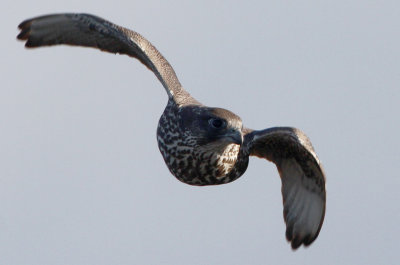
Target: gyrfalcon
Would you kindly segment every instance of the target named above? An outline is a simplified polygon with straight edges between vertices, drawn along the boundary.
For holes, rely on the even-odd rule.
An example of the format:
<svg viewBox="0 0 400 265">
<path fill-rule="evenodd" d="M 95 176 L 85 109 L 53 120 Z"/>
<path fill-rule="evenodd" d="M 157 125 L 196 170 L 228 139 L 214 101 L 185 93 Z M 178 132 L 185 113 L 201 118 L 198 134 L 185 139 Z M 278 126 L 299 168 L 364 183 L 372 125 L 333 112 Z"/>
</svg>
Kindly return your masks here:
<svg viewBox="0 0 400 265">
<path fill-rule="evenodd" d="M 151 43 L 139 34 L 93 15 L 67 13 L 46 15 L 26 20 L 19 25 L 21 31 L 17 38 L 26 41 L 26 48 L 64 44 L 97 48 L 105 52 L 125 54 L 138 59 L 157 76 L 168 94 L 168 103 L 159 121 L 157 132 L 158 146 L 168 168 L 177 179 L 187 184 L 199 186 L 225 184 L 233 181 L 243 175 L 247 168 L 250 155 L 266 159 L 276 164 L 282 183 L 282 191 L 284 208 L 283 213 L 287 228 L 286 237 L 294 250 L 303 244 L 307 247 L 317 238 L 324 220 L 326 204 L 325 176 L 320 162 L 308 137 L 299 129 L 288 127 L 277 127 L 261 130 L 254 130 L 244 127 L 240 117 L 226 109 L 206 106 L 195 99 L 183 88 L 170 64 Z"/>
</svg>

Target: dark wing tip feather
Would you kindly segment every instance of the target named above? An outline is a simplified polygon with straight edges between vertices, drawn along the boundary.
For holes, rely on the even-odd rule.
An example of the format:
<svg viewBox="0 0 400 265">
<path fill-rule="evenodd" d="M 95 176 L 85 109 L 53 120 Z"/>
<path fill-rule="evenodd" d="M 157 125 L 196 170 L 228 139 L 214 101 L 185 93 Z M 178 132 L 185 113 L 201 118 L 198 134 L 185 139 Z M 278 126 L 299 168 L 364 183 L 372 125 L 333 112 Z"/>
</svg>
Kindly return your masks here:
<svg viewBox="0 0 400 265">
<path fill-rule="evenodd" d="M 306 236 L 308 237 L 304 238 L 303 243 L 305 246 L 309 246 L 315 239 L 315 237 L 313 238 L 310 236 Z"/>
<path fill-rule="evenodd" d="M 307 234 L 309 235 L 303 236 L 305 237 L 298 235 L 294 235 L 293 231 L 294 227 L 294 225 L 293 224 L 289 224 L 287 227 L 285 235 L 288 242 L 289 241 L 291 244 L 291 246 L 293 250 L 295 250 L 299 248 L 302 244 L 306 247 L 307 247 L 313 243 L 316 239 L 318 236 L 322 226 L 322 221 L 321 224 L 317 232 L 313 235 Z"/>
<path fill-rule="evenodd" d="M 21 29 L 28 27 L 30 27 L 30 23 L 31 24 L 33 19 L 27 19 L 25 20 L 18 25 L 18 28 Z"/>
<path fill-rule="evenodd" d="M 28 48 L 32 48 L 41 46 L 41 43 L 33 41 L 32 39 L 28 39 L 26 43 L 25 42 L 25 47 Z"/>
<path fill-rule="evenodd" d="M 291 241 L 293 237 L 293 233 L 292 229 L 293 227 L 291 226 L 289 227 L 287 227 L 286 232 L 286 239 L 289 241 Z"/>
<path fill-rule="evenodd" d="M 293 227 L 288 227 L 286 231 L 286 238 L 291 244 L 291 246 L 293 250 L 297 250 L 302 244 L 306 247 L 307 247 L 312 244 L 317 237 L 318 235 L 311 237 L 313 236 L 309 235 L 305 237 L 298 236 L 294 237 L 293 234 Z"/>
<path fill-rule="evenodd" d="M 32 21 L 31 19 L 27 20 L 26 20 L 19 24 L 18 27 L 18 28 L 22 31 L 18 34 L 17 39 L 21 40 L 25 40 L 29 38 L 30 34 L 30 28 Z"/>
<path fill-rule="evenodd" d="M 301 246 L 302 242 L 303 244 L 302 238 L 298 237 L 296 237 L 292 239 L 291 244 L 292 249 L 296 250 L 297 249 Z"/>
<path fill-rule="evenodd" d="M 30 29 L 28 28 L 24 28 L 20 30 L 22 31 L 18 34 L 17 39 L 22 40 L 27 40 L 29 36 L 30 32 Z"/>
<path fill-rule="evenodd" d="M 20 40 L 25 41 L 26 39 L 25 47 L 30 48 L 37 47 L 41 45 L 42 44 L 38 41 L 40 40 L 33 40 L 32 38 L 31 31 L 31 27 L 33 20 L 34 19 L 28 19 L 19 24 L 18 27 L 21 31 L 20 32 L 17 36 L 17 39 Z"/>
</svg>

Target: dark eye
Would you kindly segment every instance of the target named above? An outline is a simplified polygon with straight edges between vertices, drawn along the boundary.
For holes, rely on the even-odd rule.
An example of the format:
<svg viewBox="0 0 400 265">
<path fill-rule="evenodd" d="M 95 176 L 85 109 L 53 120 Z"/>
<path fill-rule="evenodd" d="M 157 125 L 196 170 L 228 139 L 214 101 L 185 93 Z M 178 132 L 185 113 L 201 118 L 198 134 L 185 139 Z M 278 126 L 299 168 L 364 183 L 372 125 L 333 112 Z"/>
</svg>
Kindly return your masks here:
<svg viewBox="0 0 400 265">
<path fill-rule="evenodd" d="M 211 118 L 209 121 L 209 123 L 213 128 L 220 129 L 225 127 L 226 123 L 224 120 L 216 118 Z"/>
</svg>

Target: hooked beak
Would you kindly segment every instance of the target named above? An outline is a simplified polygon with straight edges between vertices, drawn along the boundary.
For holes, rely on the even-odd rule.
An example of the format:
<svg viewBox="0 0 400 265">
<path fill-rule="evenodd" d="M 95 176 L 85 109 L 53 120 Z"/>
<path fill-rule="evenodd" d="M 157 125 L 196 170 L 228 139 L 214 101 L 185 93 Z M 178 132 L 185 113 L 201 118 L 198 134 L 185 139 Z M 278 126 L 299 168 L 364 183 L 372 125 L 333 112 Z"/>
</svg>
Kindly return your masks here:
<svg viewBox="0 0 400 265">
<path fill-rule="evenodd" d="M 232 129 L 228 131 L 226 135 L 223 136 L 224 139 L 229 142 L 240 145 L 243 143 L 243 137 L 241 131 L 233 129 Z"/>
</svg>

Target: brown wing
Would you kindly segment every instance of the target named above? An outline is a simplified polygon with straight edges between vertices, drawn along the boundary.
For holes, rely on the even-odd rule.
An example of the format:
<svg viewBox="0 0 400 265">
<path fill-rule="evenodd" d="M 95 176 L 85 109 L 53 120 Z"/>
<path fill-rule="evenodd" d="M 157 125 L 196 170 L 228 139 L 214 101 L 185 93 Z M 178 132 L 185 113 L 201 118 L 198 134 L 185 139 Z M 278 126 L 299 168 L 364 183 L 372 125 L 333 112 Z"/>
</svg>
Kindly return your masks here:
<svg viewBox="0 0 400 265">
<path fill-rule="evenodd" d="M 278 127 L 259 131 L 253 131 L 245 136 L 246 145 L 248 146 L 250 155 L 266 159 L 276 164 L 282 181 L 282 190 L 284 210 L 284 218 L 287 227 L 286 234 L 287 241 L 291 241 L 292 248 L 297 249 L 302 243 L 306 246 L 310 245 L 317 237 L 319 233 L 324 219 L 326 203 L 325 178 L 321 165 L 307 136 L 298 129 L 286 127 Z"/>
<path fill-rule="evenodd" d="M 138 33 L 114 24 L 101 18 L 87 14 L 78 14 L 66 13 L 64 14 L 55 14 L 42 16 L 26 20 L 19 25 L 21 31 L 17 38 L 21 40 L 27 40 L 25 46 L 29 47 L 52 46 L 50 45 L 65 44 L 97 48 L 107 52 L 124 54 L 138 59 L 151 70 L 152 70 L 163 85 L 170 97 L 176 100 L 178 104 L 183 100 L 190 96 L 182 87 L 173 69 L 169 63 L 153 45 Z"/>
</svg>

